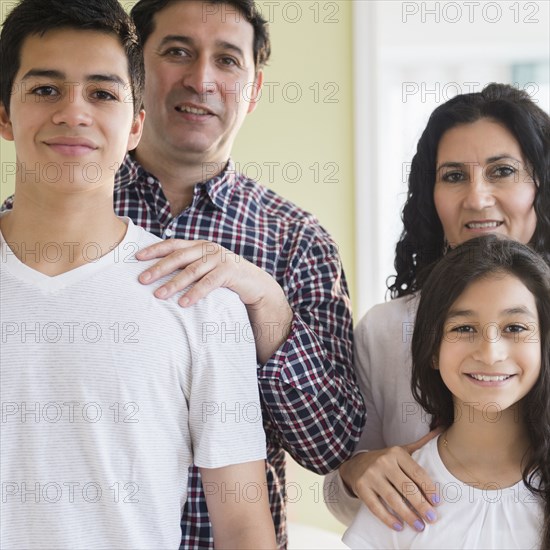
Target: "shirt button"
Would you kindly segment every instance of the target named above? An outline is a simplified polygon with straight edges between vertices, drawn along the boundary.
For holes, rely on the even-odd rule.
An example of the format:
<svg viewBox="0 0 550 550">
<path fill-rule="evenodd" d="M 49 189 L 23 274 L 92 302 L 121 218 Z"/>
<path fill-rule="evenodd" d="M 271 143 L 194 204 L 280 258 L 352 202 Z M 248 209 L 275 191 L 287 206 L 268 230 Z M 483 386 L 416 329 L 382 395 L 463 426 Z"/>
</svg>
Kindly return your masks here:
<svg viewBox="0 0 550 550">
<path fill-rule="evenodd" d="M 154 178 L 149 176 L 148 178 L 147 176 L 147 183 L 152 185 L 153 184 L 155 183 L 155 179 Z"/>
<path fill-rule="evenodd" d="M 168 238 L 172 237 L 173 233 L 173 230 L 171 229 L 166 229 L 165 234 L 166 237 Z"/>
</svg>

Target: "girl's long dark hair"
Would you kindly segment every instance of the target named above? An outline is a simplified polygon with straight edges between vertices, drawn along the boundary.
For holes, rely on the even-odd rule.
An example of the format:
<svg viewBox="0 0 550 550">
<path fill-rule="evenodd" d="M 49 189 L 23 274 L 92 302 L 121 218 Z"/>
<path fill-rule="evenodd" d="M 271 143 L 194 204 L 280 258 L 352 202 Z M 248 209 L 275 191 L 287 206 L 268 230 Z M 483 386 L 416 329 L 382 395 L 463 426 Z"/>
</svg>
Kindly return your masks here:
<svg viewBox="0 0 550 550">
<path fill-rule="evenodd" d="M 517 277 L 534 296 L 539 319 L 539 334 L 541 349 L 541 368 L 539 378 L 534 386 L 522 401 L 522 411 L 530 443 L 530 450 L 522 472 L 524 482 L 533 493 L 541 497 L 544 508 L 544 519 L 541 548 L 550 548 L 550 268 L 541 257 L 526 245 L 510 240 L 489 235 L 468 241 L 450 252 L 435 265 L 425 282 L 419 304 L 412 342 L 412 357 L 413 363 L 411 387 L 414 397 L 439 425 L 448 426 L 454 422 L 454 411 L 452 394 L 442 381 L 439 371 L 433 368 L 434 360 L 438 358 L 445 320 L 452 305 L 470 284 L 493 273 L 505 273 Z"/>
<path fill-rule="evenodd" d="M 396 246 L 394 265 L 397 274 L 389 279 L 388 288 L 392 298 L 408 295 L 421 289 L 424 279 L 436 260 L 443 256 L 444 244 L 444 235 L 442 226 L 436 211 L 433 196 L 436 177 L 436 165 L 438 145 L 444 133 L 455 126 L 475 122 L 484 117 L 502 124 L 515 138 L 519 144 L 530 173 L 537 186 L 534 204 L 537 220 L 537 226 L 530 244 L 550 265 L 550 116 L 535 104 L 526 92 L 508 85 L 492 83 L 485 87 L 481 92 L 458 95 L 435 109 L 417 145 L 417 151 L 413 158 L 409 177 L 407 200 L 402 212 L 403 230 L 399 241 Z"/>
</svg>

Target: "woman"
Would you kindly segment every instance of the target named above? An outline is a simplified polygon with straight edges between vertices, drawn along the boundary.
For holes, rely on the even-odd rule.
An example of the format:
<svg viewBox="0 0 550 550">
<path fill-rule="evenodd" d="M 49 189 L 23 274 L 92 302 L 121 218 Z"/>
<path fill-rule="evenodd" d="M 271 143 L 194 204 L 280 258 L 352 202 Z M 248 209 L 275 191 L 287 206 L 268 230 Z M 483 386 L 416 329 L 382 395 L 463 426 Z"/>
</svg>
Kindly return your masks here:
<svg viewBox="0 0 550 550">
<path fill-rule="evenodd" d="M 362 500 L 375 516 L 397 532 L 404 528 L 403 521 L 419 532 L 438 518 L 435 507 L 441 500 L 430 477 L 409 455 L 433 437 L 433 433 L 427 436 L 431 420 L 414 400 L 410 389 L 411 373 L 410 346 L 419 293 L 434 264 L 447 250 L 472 238 L 489 233 L 499 234 L 530 245 L 550 264 L 550 117 L 535 104 L 526 93 L 507 85 L 490 84 L 482 92 L 459 95 L 439 107 L 433 112 L 421 137 L 411 167 L 407 200 L 403 212 L 404 229 L 396 248 L 395 266 L 397 273 L 389 288 L 393 301 L 372 308 L 357 326 L 355 340 L 355 368 L 367 407 L 367 422 L 357 450 L 369 450 L 355 456 L 325 480 L 325 501 L 334 515 L 349 526 Z M 402 493 L 407 493 L 407 504 Z"/>
</svg>

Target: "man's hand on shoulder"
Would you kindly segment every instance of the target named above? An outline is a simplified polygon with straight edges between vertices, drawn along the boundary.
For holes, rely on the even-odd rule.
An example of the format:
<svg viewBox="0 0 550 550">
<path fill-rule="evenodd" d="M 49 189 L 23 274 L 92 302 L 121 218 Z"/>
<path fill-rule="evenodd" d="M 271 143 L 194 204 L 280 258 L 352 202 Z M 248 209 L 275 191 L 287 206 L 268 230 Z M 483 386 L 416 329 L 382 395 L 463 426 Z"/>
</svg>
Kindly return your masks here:
<svg viewBox="0 0 550 550">
<path fill-rule="evenodd" d="M 273 277 L 263 270 L 245 259 L 220 245 L 209 241 L 199 240 L 192 241 L 176 239 L 170 239 L 155 244 L 140 251 L 137 255 L 138 260 L 149 260 L 161 258 L 156 264 L 142 273 L 139 279 L 142 284 L 151 284 L 177 270 L 182 270 L 155 291 L 155 296 L 160 299 L 167 299 L 193 284 L 195 285 L 179 298 L 178 303 L 184 308 L 196 303 L 217 288 L 227 288 L 237 293 L 247 309 L 255 338 L 259 363 L 265 363 L 288 337 L 293 317 L 293 313 L 281 287 Z"/>
</svg>

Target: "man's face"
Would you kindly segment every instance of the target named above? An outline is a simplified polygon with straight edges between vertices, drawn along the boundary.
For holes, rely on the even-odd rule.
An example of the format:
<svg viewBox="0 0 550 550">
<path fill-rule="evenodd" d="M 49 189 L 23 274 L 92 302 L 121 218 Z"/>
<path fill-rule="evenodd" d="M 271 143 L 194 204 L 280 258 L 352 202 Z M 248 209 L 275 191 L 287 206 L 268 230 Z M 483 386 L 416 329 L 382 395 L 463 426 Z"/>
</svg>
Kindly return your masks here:
<svg viewBox="0 0 550 550">
<path fill-rule="evenodd" d="M 145 108 L 148 116 L 141 148 L 162 149 L 164 155 L 189 162 L 225 162 L 229 157 L 234 139 L 247 114 L 254 109 L 262 77 L 261 72 L 256 79 L 253 51 L 254 28 L 240 13 L 226 4 L 216 5 L 201 1 L 185 1 L 172 4 L 154 16 L 154 31 L 147 40 L 144 47 L 146 75 Z"/>
<path fill-rule="evenodd" d="M 2 136 L 15 142 L 19 173 L 18 179 L 21 183 L 36 184 L 40 190 L 50 187 L 69 192 L 92 189 L 113 182 L 117 167 L 122 161 L 127 150 L 136 147 L 141 132 L 142 114 L 135 120 L 126 54 L 117 39 L 103 32 L 71 29 L 51 30 L 43 36 L 29 36 L 22 44 L 20 67 L 14 81 L 14 92 L 11 98 L 9 118 L 4 107 L 0 108 Z"/>
</svg>

